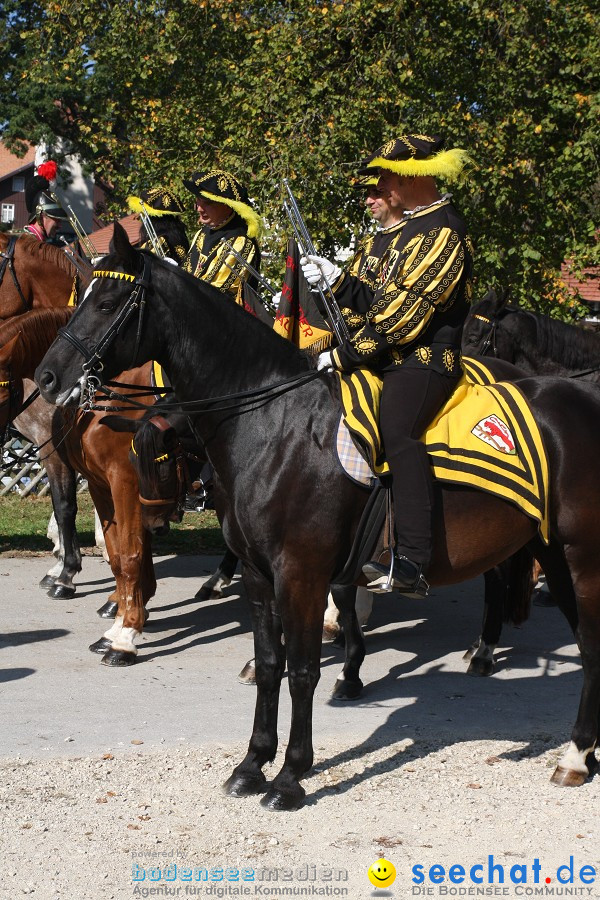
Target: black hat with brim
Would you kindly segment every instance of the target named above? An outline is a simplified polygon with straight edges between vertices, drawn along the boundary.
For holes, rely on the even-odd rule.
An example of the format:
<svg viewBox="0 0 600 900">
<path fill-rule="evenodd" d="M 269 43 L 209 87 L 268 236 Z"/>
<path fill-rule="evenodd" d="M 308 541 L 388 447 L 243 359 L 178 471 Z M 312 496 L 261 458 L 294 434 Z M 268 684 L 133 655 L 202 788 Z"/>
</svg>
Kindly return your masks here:
<svg viewBox="0 0 600 900">
<path fill-rule="evenodd" d="M 260 218 L 250 204 L 247 190 L 234 176 L 224 170 L 211 170 L 207 172 L 195 171 L 188 179 L 184 179 L 183 184 L 194 196 L 225 204 L 235 211 L 246 221 L 248 237 L 257 237 L 261 230 Z"/>
</svg>

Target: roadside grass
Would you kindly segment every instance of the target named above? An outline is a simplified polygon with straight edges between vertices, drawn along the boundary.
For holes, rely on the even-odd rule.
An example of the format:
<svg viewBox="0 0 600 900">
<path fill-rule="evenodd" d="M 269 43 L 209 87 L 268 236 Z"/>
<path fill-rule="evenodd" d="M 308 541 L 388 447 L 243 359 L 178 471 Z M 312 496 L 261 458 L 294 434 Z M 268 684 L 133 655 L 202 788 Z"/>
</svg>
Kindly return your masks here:
<svg viewBox="0 0 600 900">
<path fill-rule="evenodd" d="M 53 548 L 46 535 L 48 522 L 52 512 L 52 505 L 49 497 L 38 498 L 32 497 L 21 498 L 12 494 L 0 498 L 0 555 L 10 556 L 31 553 L 49 553 Z M 168 535 L 153 538 L 153 555 L 179 554 L 218 553 L 226 549 L 216 515 L 213 511 L 201 512 L 186 512 L 180 525 L 171 525 Z M 91 552 L 95 546 L 93 505 L 89 493 L 78 493 L 78 510 L 76 524 L 81 547 L 84 552 Z"/>
</svg>

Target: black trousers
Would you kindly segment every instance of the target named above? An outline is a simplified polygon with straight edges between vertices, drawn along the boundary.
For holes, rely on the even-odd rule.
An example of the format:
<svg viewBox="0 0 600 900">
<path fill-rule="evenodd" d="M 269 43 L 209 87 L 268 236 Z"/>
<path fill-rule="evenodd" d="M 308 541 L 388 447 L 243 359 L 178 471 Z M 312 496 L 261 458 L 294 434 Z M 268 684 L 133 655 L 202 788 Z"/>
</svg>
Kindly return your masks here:
<svg viewBox="0 0 600 900">
<path fill-rule="evenodd" d="M 398 555 L 403 555 L 427 569 L 431 557 L 432 541 L 433 482 L 427 453 L 419 438 L 454 390 L 460 376 L 447 376 L 430 370 L 413 368 L 399 369 L 384 373 L 380 413 L 380 426 L 386 454 L 393 480 L 393 492 Z"/>
</svg>

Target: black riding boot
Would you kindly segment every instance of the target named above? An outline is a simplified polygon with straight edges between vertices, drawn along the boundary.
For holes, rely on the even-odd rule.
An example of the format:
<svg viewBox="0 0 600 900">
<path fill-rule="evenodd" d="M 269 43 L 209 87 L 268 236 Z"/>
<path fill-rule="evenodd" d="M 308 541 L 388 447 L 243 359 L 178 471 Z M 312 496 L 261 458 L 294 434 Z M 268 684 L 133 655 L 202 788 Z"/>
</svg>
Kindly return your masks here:
<svg viewBox="0 0 600 900">
<path fill-rule="evenodd" d="M 374 561 L 370 561 L 363 566 L 363 572 L 370 580 L 367 586 L 368 590 L 375 593 L 385 593 L 395 590 L 408 597 L 416 599 L 423 599 L 428 596 L 429 586 L 422 572 L 423 566 L 410 560 L 405 556 L 394 556 L 392 565 L 387 565 Z"/>
</svg>

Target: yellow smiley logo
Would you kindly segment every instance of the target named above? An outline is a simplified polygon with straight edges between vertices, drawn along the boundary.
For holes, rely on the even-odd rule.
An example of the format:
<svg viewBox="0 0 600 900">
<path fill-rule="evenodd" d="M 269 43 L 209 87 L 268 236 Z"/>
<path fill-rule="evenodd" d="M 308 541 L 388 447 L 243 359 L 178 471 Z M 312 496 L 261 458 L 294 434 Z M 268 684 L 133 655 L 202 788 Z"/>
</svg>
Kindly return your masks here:
<svg viewBox="0 0 600 900">
<path fill-rule="evenodd" d="M 387 887 L 393 883 L 396 877 L 396 870 L 393 864 L 384 858 L 380 858 L 369 867 L 368 872 L 368 876 L 371 883 L 376 887 L 382 888 Z"/>
</svg>

